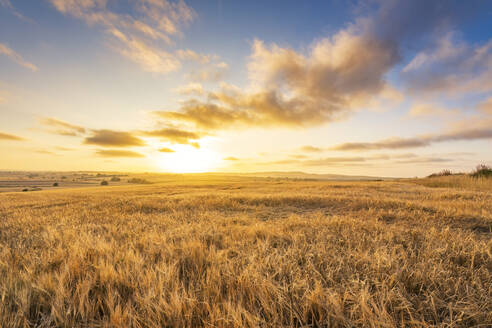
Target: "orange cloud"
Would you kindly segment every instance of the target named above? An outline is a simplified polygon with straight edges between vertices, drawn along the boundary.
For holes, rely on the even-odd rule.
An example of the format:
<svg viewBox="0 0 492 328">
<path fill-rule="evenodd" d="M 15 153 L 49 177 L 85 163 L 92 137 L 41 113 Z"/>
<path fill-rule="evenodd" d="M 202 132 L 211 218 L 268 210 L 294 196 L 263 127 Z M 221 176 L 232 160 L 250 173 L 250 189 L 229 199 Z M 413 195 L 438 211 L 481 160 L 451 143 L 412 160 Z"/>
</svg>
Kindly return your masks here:
<svg viewBox="0 0 492 328">
<path fill-rule="evenodd" d="M 433 163 L 438 163 L 451 162 L 454 160 L 452 159 L 443 158 L 435 157 L 422 157 L 424 158 L 420 158 L 412 159 L 408 160 L 396 161 L 396 163 L 405 164 L 414 164 Z"/>
<path fill-rule="evenodd" d="M 409 112 L 409 116 L 414 117 L 438 117 L 446 119 L 456 115 L 460 112 L 456 109 L 450 109 L 429 104 L 423 103 L 417 103 L 412 106 Z"/>
<path fill-rule="evenodd" d="M 98 156 L 107 157 L 126 157 L 137 158 L 141 158 L 145 157 L 144 155 L 137 152 L 124 150 L 97 150 L 96 153 Z"/>
<path fill-rule="evenodd" d="M 228 69 L 228 65 L 224 63 L 221 63 L 213 65 L 211 64 L 203 68 L 196 70 L 194 70 L 188 74 L 187 74 L 186 78 L 191 81 L 200 83 L 203 82 L 218 82 L 224 78 Z"/>
<path fill-rule="evenodd" d="M 27 140 L 21 137 L 5 133 L 0 132 L 0 139 L 4 140 L 19 141 L 24 141 Z"/>
<path fill-rule="evenodd" d="M 172 153 L 176 152 L 172 149 L 164 147 L 165 148 L 161 148 L 157 151 L 161 152 L 166 153 Z"/>
<path fill-rule="evenodd" d="M 492 96 L 485 101 L 481 103 L 477 106 L 479 110 L 486 114 L 492 114 Z"/>
<path fill-rule="evenodd" d="M 176 54 L 180 59 L 185 60 L 189 60 L 197 62 L 203 64 L 207 64 L 209 63 L 214 59 L 218 57 L 215 55 L 205 55 L 197 53 L 196 52 L 189 49 L 185 49 L 185 50 L 181 49 L 176 51 Z"/>
<path fill-rule="evenodd" d="M 88 144 L 101 146 L 106 147 L 123 147 L 140 146 L 144 146 L 145 142 L 141 139 L 133 135 L 129 132 L 116 131 L 103 129 L 103 130 L 92 130 L 92 136 L 84 138 L 84 144 Z"/>
<path fill-rule="evenodd" d="M 180 112 L 166 111 L 156 111 L 152 113 L 165 119 L 190 123 L 194 124 L 196 128 L 201 128 L 209 130 L 224 129 L 242 123 L 248 123 L 254 121 L 248 115 L 247 113 L 243 113 L 229 108 L 226 108 L 213 104 L 202 103 L 197 101 L 190 101 L 183 105 Z"/>
<path fill-rule="evenodd" d="M 302 54 L 287 48 L 282 48 L 274 44 L 267 48 L 262 41 L 254 40 L 248 68 L 252 87 L 249 91 L 222 86 L 219 91 L 207 93 L 208 102 L 193 100 L 183 103 L 180 111 L 159 112 L 159 116 L 172 120 L 194 124 L 197 128 L 210 129 L 223 129 L 240 126 L 281 126 L 300 127 L 317 125 L 342 118 L 355 108 L 373 104 L 374 97 L 388 90 L 384 76 L 398 60 L 396 50 L 369 33 L 352 29 L 340 31 L 334 38 L 318 40 L 308 54 Z"/>
<path fill-rule="evenodd" d="M 362 165 L 369 166 L 382 161 L 397 160 L 390 163 L 399 164 L 415 164 L 438 163 L 451 162 L 455 160 L 441 157 L 431 156 L 420 156 L 413 154 L 398 154 L 394 155 L 378 154 L 380 155 L 366 156 L 330 157 L 307 159 L 307 156 L 302 156 L 296 159 L 283 159 L 275 161 L 265 162 L 259 162 L 254 164 L 261 165 L 290 165 L 306 167 L 329 167 L 352 166 L 357 166 Z"/>
<path fill-rule="evenodd" d="M 120 30 L 113 28 L 109 32 L 116 38 L 121 41 L 121 45 L 115 49 L 128 58 L 139 64 L 145 71 L 159 73 L 167 73 L 179 69 L 181 65 L 179 61 L 171 53 L 151 46 L 144 41 L 137 37 L 124 35 Z"/>
<path fill-rule="evenodd" d="M 325 150 L 321 148 L 308 145 L 301 147 L 300 150 L 306 152 L 321 152 Z"/>
<path fill-rule="evenodd" d="M 344 151 L 359 151 L 385 149 L 398 149 L 422 147 L 431 145 L 433 143 L 451 141 L 470 140 L 479 140 L 492 139 L 492 119 L 475 118 L 470 120 L 462 121 L 442 132 L 440 134 L 426 135 L 408 138 L 395 137 L 373 142 L 350 142 L 341 144 L 330 148 L 331 150 Z"/>
<path fill-rule="evenodd" d="M 314 42 L 307 50 L 301 51 L 275 44 L 266 45 L 262 40 L 254 40 L 248 62 L 249 86 L 241 89 L 221 89 L 206 94 L 207 101 L 191 100 L 183 103 L 180 110 L 160 112 L 161 117 L 174 121 L 183 122 L 201 129 L 213 130 L 255 126 L 267 127 L 280 126 L 296 128 L 314 126 L 342 119 L 359 109 L 389 106 L 387 102 L 401 102 L 403 98 L 402 94 L 387 82 L 387 74 L 402 60 L 400 48 L 425 33 L 442 37 L 442 23 L 455 18 L 462 5 L 451 5 L 443 11 L 442 5 L 420 1 L 381 1 L 378 8 L 370 16 L 360 17 L 354 22 L 331 37 L 322 38 Z M 219 75 L 207 74 L 195 74 L 194 80 L 219 80 Z M 477 50 L 476 62 L 486 63 L 483 58 L 479 59 Z M 425 16 L 419 15 L 425 11 Z"/>
<path fill-rule="evenodd" d="M 51 151 L 45 150 L 33 150 L 37 153 L 47 155 L 54 155 L 58 156 L 59 155 Z"/>
<path fill-rule="evenodd" d="M 38 118 L 39 123 L 45 126 L 52 128 L 51 132 L 62 135 L 67 136 L 76 136 L 85 133 L 86 129 L 84 127 L 76 125 L 54 118 L 45 117 L 43 118 Z"/>
<path fill-rule="evenodd" d="M 205 94 L 203 87 L 200 83 L 193 83 L 193 82 L 186 85 L 176 88 L 175 91 L 183 95 L 187 95 L 188 96 L 193 95 L 197 95 L 199 96 Z"/>
<path fill-rule="evenodd" d="M 56 146 L 58 147 L 54 147 L 58 150 L 63 151 L 72 151 L 75 149 L 61 146 Z"/>
<path fill-rule="evenodd" d="M 6 45 L 2 43 L 0 43 L 0 55 L 5 55 L 19 65 L 29 69 L 34 72 L 38 71 L 38 70 L 37 66 L 23 59 L 22 56 L 10 48 Z"/>
<path fill-rule="evenodd" d="M 410 148 L 426 146 L 430 144 L 429 140 L 417 138 L 406 138 L 394 137 L 375 142 L 349 142 L 338 145 L 330 148 L 331 150 L 344 151 L 362 151 L 366 150 L 389 149 L 395 149 Z"/>
<path fill-rule="evenodd" d="M 160 140 L 167 141 L 174 143 L 183 144 L 188 144 L 194 146 L 195 148 L 199 148 L 198 143 L 192 141 L 198 140 L 203 136 L 200 134 L 195 132 L 191 132 L 178 129 L 174 128 L 162 128 L 164 129 L 149 131 L 140 131 L 139 133 L 144 136 L 153 137 L 159 138 Z"/>
<path fill-rule="evenodd" d="M 307 155 L 299 154 L 294 154 L 290 155 L 291 158 L 298 159 L 305 159 L 309 157 Z"/>
</svg>

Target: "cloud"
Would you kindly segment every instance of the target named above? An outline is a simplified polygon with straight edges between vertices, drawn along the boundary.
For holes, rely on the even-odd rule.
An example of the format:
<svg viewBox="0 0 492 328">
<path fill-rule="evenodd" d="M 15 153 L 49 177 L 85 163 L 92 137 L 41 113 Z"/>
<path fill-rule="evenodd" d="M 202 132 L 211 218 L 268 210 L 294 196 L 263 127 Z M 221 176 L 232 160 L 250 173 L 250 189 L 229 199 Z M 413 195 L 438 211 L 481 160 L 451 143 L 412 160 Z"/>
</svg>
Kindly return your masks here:
<svg viewBox="0 0 492 328">
<path fill-rule="evenodd" d="M 182 86 L 180 86 L 174 90 L 182 95 L 189 96 L 193 95 L 200 96 L 206 93 L 203 88 L 203 87 L 200 83 L 196 83 L 192 82 L 186 85 Z"/>
<path fill-rule="evenodd" d="M 409 158 L 414 158 L 419 156 L 413 153 L 402 153 L 400 154 L 395 154 L 390 157 L 394 158 L 398 158 L 400 159 Z"/>
<path fill-rule="evenodd" d="M 75 149 L 61 146 L 56 146 L 58 147 L 54 147 L 58 150 L 63 151 L 72 151 Z"/>
<path fill-rule="evenodd" d="M 0 5 L 8 9 L 18 18 L 28 23 L 34 23 L 32 19 L 28 18 L 15 9 L 15 8 L 10 1 L 11 0 L 0 0 Z"/>
<path fill-rule="evenodd" d="M 285 160 L 280 160 L 274 161 L 263 163 L 261 164 L 276 165 L 286 165 L 291 164 L 298 163 L 298 161 L 291 159 L 283 159 Z"/>
<path fill-rule="evenodd" d="M 386 149 L 398 149 L 422 147 L 428 146 L 434 143 L 453 141 L 462 141 L 481 140 L 492 139 L 492 119 L 475 118 L 457 123 L 439 134 L 424 135 L 415 137 L 407 138 L 395 137 L 373 142 L 350 142 L 341 144 L 330 148 L 330 150 L 345 151 L 360 151 Z"/>
<path fill-rule="evenodd" d="M 452 159 L 443 158 L 435 157 L 426 157 L 422 158 L 412 159 L 409 160 L 397 161 L 394 163 L 405 164 L 417 164 L 434 163 L 438 163 L 451 162 L 454 160 Z"/>
<path fill-rule="evenodd" d="M 225 76 L 228 68 L 227 64 L 223 63 L 213 65 L 209 65 L 203 68 L 197 70 L 193 70 L 191 73 L 187 74 L 186 78 L 194 82 L 218 82 L 222 80 Z"/>
<path fill-rule="evenodd" d="M 410 91 L 421 94 L 437 94 L 441 96 L 444 94 L 455 96 L 467 93 L 484 93 L 492 91 L 492 39 L 483 44 L 471 45 L 458 38 L 456 33 L 450 32 L 444 38 L 439 38 L 433 46 L 417 54 L 404 68 L 401 75 L 403 79 L 407 84 Z"/>
<path fill-rule="evenodd" d="M 170 35 L 175 35 L 180 34 L 179 27 L 180 24 L 191 22 L 196 15 L 192 9 L 185 4 L 182 0 L 175 2 L 164 0 L 157 1 L 153 0 L 134 0 L 129 2 L 134 4 L 135 11 L 125 14 L 119 14 L 115 11 L 111 11 L 108 5 L 111 3 L 106 0 L 50 0 L 53 6 L 62 13 L 83 20 L 89 25 L 101 25 L 105 27 L 123 27 L 128 34 L 143 34 L 155 39 L 161 39 L 168 41 Z"/>
<path fill-rule="evenodd" d="M 459 114 L 459 109 L 450 109 L 430 104 L 424 103 L 417 103 L 412 106 L 408 114 L 409 116 L 414 117 L 437 117 L 446 119 Z"/>
<path fill-rule="evenodd" d="M 196 148 L 199 148 L 199 144 L 192 141 L 198 140 L 203 136 L 197 132 L 193 132 L 182 130 L 175 128 L 163 128 L 163 129 L 148 131 L 140 131 L 139 133 L 144 136 L 151 137 L 159 138 L 160 140 L 167 141 L 174 143 L 183 144 L 187 144 L 191 145 Z"/>
<path fill-rule="evenodd" d="M 54 118 L 47 117 L 38 118 L 39 123 L 50 128 L 50 132 L 61 135 L 66 136 L 75 136 L 86 133 L 86 129 L 84 127 L 76 125 Z"/>
<path fill-rule="evenodd" d="M 476 118 L 465 120 L 460 121 L 456 123 L 451 126 L 445 131 L 439 135 L 429 137 L 432 141 L 437 142 L 450 141 L 471 140 L 492 139 L 492 118 L 486 118 L 476 117 Z"/>
<path fill-rule="evenodd" d="M 125 150 L 98 150 L 95 152 L 98 156 L 105 157 L 126 157 L 137 158 L 141 158 L 146 157 L 142 154 L 137 152 Z"/>
<path fill-rule="evenodd" d="M 482 112 L 486 114 L 492 114 L 492 97 L 489 98 L 483 102 L 477 105 L 477 108 Z"/>
<path fill-rule="evenodd" d="M 392 86 L 388 84 L 379 92 L 379 94 L 368 100 L 363 106 L 365 108 L 377 112 L 382 112 L 390 110 L 396 107 L 402 103 L 405 99 L 404 93 Z"/>
<path fill-rule="evenodd" d="M 216 64 L 216 67 L 219 68 L 224 69 L 228 69 L 229 67 L 229 65 L 225 62 L 220 62 Z"/>
<path fill-rule="evenodd" d="M 360 165 L 368 166 L 381 163 L 396 164 L 409 164 L 442 163 L 455 161 L 455 159 L 451 159 L 435 156 L 421 156 L 414 154 L 406 153 L 408 154 L 398 154 L 394 155 L 380 154 L 369 156 L 344 156 L 326 157 L 310 159 L 306 159 L 306 155 L 296 159 L 282 159 L 274 161 L 252 163 L 258 165 L 286 165 L 306 167 L 333 167 L 356 166 L 362 166 Z"/>
<path fill-rule="evenodd" d="M 301 164 L 304 166 L 322 166 L 335 164 L 344 163 L 356 163 L 365 162 L 367 158 L 361 157 L 329 157 L 325 158 L 309 160 L 302 161 Z"/>
<path fill-rule="evenodd" d="M 391 149 L 396 149 L 411 148 L 427 146 L 431 143 L 427 140 L 418 138 L 407 138 L 394 137 L 375 142 L 349 142 L 338 145 L 330 148 L 331 150 L 344 151 L 361 151 L 368 150 Z"/>
<path fill-rule="evenodd" d="M 0 140 L 4 140 L 19 141 L 25 141 L 26 139 L 21 137 L 5 133 L 0 132 Z"/>
<path fill-rule="evenodd" d="M 137 63 L 146 71 L 156 73 L 166 73 L 180 69 L 181 64 L 171 53 L 152 47 L 147 44 L 142 40 L 138 38 L 124 35 L 121 31 L 114 28 L 110 32 L 113 36 L 121 41 L 121 45 L 117 49 L 121 54 Z"/>
<path fill-rule="evenodd" d="M 135 136 L 129 132 L 116 131 L 103 129 L 104 130 L 92 130 L 92 136 L 84 138 L 84 144 L 95 145 L 106 147 L 123 147 L 140 146 L 144 146 L 145 142 L 141 139 Z"/>
<path fill-rule="evenodd" d="M 355 21 L 331 36 L 318 39 L 307 48 L 300 51 L 289 47 L 276 44 L 267 44 L 261 40 L 253 40 L 251 47 L 251 54 L 248 59 L 249 86 L 236 90 L 225 90 L 222 86 L 217 92 L 208 92 L 205 100 L 192 99 L 183 103 L 180 109 L 161 113 L 162 117 L 192 125 L 198 128 L 213 130 L 253 126 L 266 127 L 277 126 L 297 128 L 314 126 L 346 118 L 353 112 L 364 108 L 389 107 L 403 100 L 403 94 L 387 81 L 387 74 L 401 63 L 403 50 L 420 45 L 427 38 L 439 38 L 442 32 L 464 17 L 470 17 L 471 7 L 460 3 L 443 6 L 438 3 L 423 1 L 387 1 L 377 1 L 378 8 L 369 15 L 358 17 Z M 200 71 L 191 73 L 190 78 L 195 81 L 217 81 L 221 76 Z"/>
<path fill-rule="evenodd" d="M 174 150 L 169 148 L 164 147 L 157 150 L 160 152 L 165 153 L 172 153 L 176 152 Z"/>
<path fill-rule="evenodd" d="M 238 90 L 222 90 L 209 94 L 209 102 L 188 102 L 182 106 L 180 113 L 172 114 L 174 118 L 212 128 L 238 124 L 267 126 L 278 125 L 295 127 L 316 125 L 341 118 L 355 106 L 364 104 L 385 88 L 384 74 L 396 63 L 397 56 L 380 42 L 369 37 L 362 36 L 351 30 L 343 30 L 331 39 L 322 39 L 315 44 L 307 55 L 301 54 L 291 49 L 280 47 L 274 44 L 268 47 L 260 40 L 255 40 L 252 46 L 252 53 L 248 67 L 252 85 L 256 85 L 256 90 L 249 92 Z"/>
<path fill-rule="evenodd" d="M 133 10 L 122 15 L 110 7 L 115 4 L 106 0 L 50 0 L 53 6 L 60 12 L 84 21 L 90 26 L 102 26 L 113 43 L 113 48 L 118 52 L 138 64 L 146 71 L 164 74 L 179 69 L 181 65 L 176 55 L 164 50 L 162 44 L 167 45 L 172 44 L 172 37 L 181 35 L 180 26 L 191 22 L 195 16 L 195 12 L 182 1 L 175 2 L 164 0 L 159 1 L 151 0 L 131 0 L 129 5 L 133 4 Z"/>
<path fill-rule="evenodd" d="M 320 152 L 325 151 L 321 148 L 308 145 L 305 146 L 301 147 L 300 150 L 304 152 Z"/>
<path fill-rule="evenodd" d="M 184 103 L 181 108 L 181 112 L 165 111 L 156 111 L 152 113 L 167 120 L 180 121 L 194 124 L 196 128 L 200 128 L 209 130 L 224 129 L 235 125 L 253 123 L 253 119 L 246 113 L 228 108 L 225 108 L 215 104 L 208 103 L 203 103 L 195 100 L 191 100 Z"/>
<path fill-rule="evenodd" d="M 195 51 L 188 49 L 183 50 L 181 49 L 176 51 L 176 55 L 181 59 L 184 60 L 194 61 L 198 63 L 205 64 L 209 64 L 212 60 L 217 58 L 217 56 L 215 55 L 205 55 L 197 53 Z"/>
<path fill-rule="evenodd" d="M 293 154 L 289 156 L 292 158 L 297 159 L 305 159 L 309 157 L 307 155 L 297 154 Z"/>
<path fill-rule="evenodd" d="M 268 47 L 261 40 L 255 40 L 252 47 L 252 53 L 249 65 L 250 76 L 253 81 L 264 89 L 273 87 L 277 90 L 286 89 L 294 95 L 291 99 L 301 103 L 304 116 L 312 116 L 329 119 L 337 112 L 351 107 L 351 103 L 367 100 L 382 90 L 386 84 L 384 80 L 384 75 L 398 60 L 398 52 L 359 27 L 353 27 L 341 31 L 331 38 L 325 38 L 315 42 L 309 53 L 305 55 L 288 48 L 283 48 L 274 44 Z"/>
<path fill-rule="evenodd" d="M 45 155 L 54 155 L 58 156 L 59 155 L 55 153 L 47 150 L 34 150 L 34 152 Z"/>
<path fill-rule="evenodd" d="M 156 28 L 170 35 L 180 34 L 178 26 L 179 24 L 191 22 L 195 18 L 196 14 L 193 9 L 187 6 L 184 0 L 180 0 L 176 2 L 173 2 L 165 0 L 158 1 L 154 0 L 138 0 L 137 4 L 139 11 L 144 14 L 148 18 L 150 22 L 156 24 Z"/>
<path fill-rule="evenodd" d="M 355 157 L 330 157 L 311 159 L 285 159 L 274 161 L 258 163 L 264 165 L 292 165 L 310 167 L 332 166 L 347 165 L 355 165 L 363 163 L 367 161 L 383 159 L 379 157 L 363 157 L 357 156 Z M 390 158 L 386 156 L 384 159 Z"/>
<path fill-rule="evenodd" d="M 200 127 L 213 129 L 241 125 L 249 125 L 270 126 L 274 125 L 291 126 L 311 126 L 338 119 L 351 110 L 354 105 L 366 102 L 385 88 L 384 74 L 399 60 L 396 49 L 388 48 L 385 43 L 355 28 L 340 31 L 332 38 L 322 39 L 314 44 L 310 52 L 305 55 L 288 48 L 283 48 L 274 44 L 268 47 L 260 40 L 254 41 L 248 67 L 250 79 L 256 90 L 251 92 L 224 90 L 210 94 L 208 103 L 194 101 L 185 103 L 179 112 L 171 112 L 168 118 L 194 123 Z"/>
<path fill-rule="evenodd" d="M 0 43 L 0 55 L 5 55 L 19 65 L 28 69 L 29 69 L 34 72 L 38 71 L 38 70 L 37 66 L 23 59 L 22 56 L 17 53 L 6 45 L 2 43 Z"/>
</svg>

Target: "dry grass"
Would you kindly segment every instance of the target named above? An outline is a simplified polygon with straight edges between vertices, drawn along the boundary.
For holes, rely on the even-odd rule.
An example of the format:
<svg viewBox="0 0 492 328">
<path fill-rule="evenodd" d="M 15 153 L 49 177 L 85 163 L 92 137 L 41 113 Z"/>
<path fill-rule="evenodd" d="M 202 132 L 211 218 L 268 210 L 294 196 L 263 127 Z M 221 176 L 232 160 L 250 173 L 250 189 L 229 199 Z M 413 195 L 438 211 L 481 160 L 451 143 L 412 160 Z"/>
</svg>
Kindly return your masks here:
<svg viewBox="0 0 492 328">
<path fill-rule="evenodd" d="M 430 188 L 407 182 L 331 182 L 257 181 L 246 179 L 215 179 L 189 180 L 138 186 L 126 186 L 0 194 L 0 322 L 2 327 L 318 327 L 490 327 L 492 323 L 492 194 L 486 191 L 445 188 Z"/>
<path fill-rule="evenodd" d="M 470 190 L 488 191 L 492 191 L 492 178 L 483 176 L 475 177 L 468 175 L 462 174 L 457 175 L 439 176 L 430 178 L 418 179 L 412 179 L 411 181 L 418 184 L 429 187 L 442 188 L 454 188 Z"/>
</svg>

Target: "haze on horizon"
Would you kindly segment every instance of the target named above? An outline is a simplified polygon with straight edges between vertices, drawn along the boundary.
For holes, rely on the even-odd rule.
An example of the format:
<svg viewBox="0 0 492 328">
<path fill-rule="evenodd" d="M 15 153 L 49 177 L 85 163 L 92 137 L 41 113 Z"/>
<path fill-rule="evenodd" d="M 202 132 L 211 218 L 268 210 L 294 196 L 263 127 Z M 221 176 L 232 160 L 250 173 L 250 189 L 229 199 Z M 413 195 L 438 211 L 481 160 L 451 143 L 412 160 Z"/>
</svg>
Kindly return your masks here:
<svg viewBox="0 0 492 328">
<path fill-rule="evenodd" d="M 394 0 L 326 1 L 290 1 L 44 0 L 0 0 L 0 169 L 31 170 L 78 170 L 200 172 L 300 171 L 318 173 L 388 176 L 422 176 L 446 168 L 455 171 L 468 171 L 480 163 L 492 165 L 492 1 L 398 1 Z"/>
</svg>

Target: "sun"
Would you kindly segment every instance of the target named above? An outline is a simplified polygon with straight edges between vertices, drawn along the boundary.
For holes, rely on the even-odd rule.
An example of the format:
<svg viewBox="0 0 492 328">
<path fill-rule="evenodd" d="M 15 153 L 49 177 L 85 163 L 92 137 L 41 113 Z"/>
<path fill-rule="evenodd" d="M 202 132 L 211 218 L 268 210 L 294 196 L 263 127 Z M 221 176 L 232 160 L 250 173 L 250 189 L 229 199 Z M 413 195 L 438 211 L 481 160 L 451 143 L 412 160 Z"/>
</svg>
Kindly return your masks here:
<svg viewBox="0 0 492 328">
<path fill-rule="evenodd" d="M 159 155 L 158 164 L 161 169 L 168 172 L 179 173 L 200 173 L 213 171 L 220 164 L 221 160 L 220 156 L 212 150 L 203 148 L 198 149 L 188 145 L 177 145 L 172 148 L 176 151 L 173 153 L 164 153 Z"/>
</svg>

